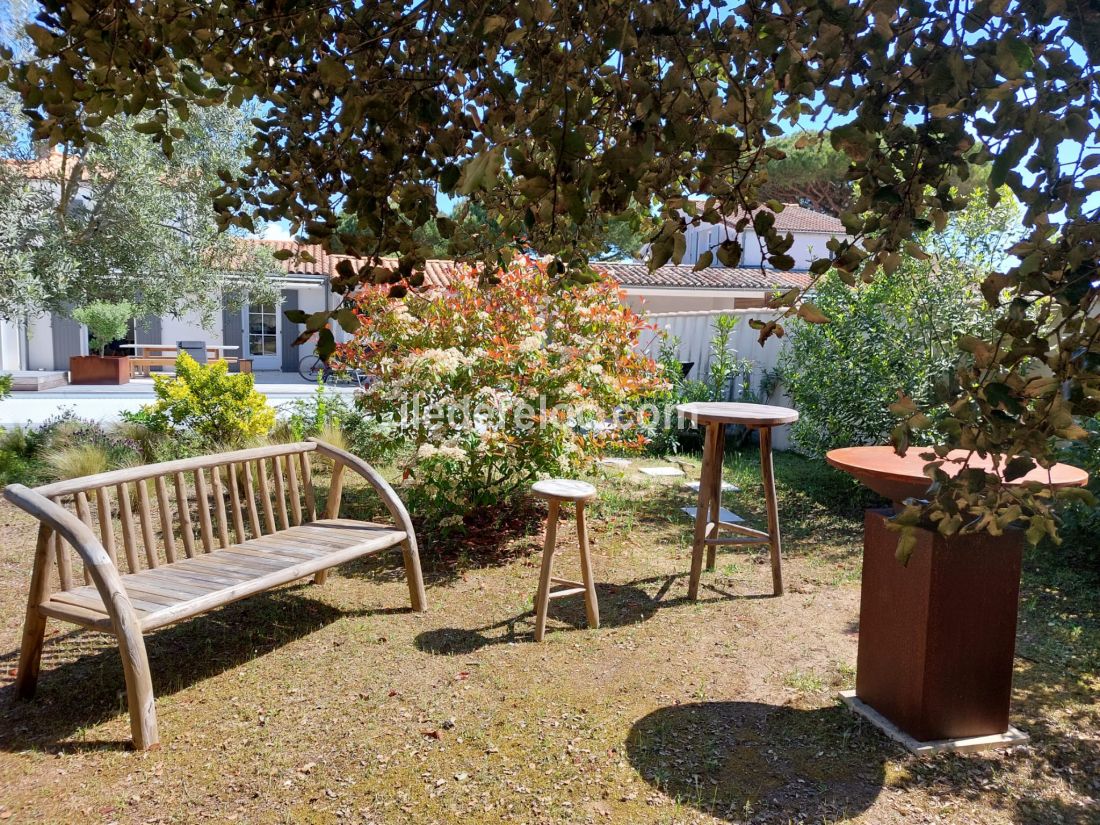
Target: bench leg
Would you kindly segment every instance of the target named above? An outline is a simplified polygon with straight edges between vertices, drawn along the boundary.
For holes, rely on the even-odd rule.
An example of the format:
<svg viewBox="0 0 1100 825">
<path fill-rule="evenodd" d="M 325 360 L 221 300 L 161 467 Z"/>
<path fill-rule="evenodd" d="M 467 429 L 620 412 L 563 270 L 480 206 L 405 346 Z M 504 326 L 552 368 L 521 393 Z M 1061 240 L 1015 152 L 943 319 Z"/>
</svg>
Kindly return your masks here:
<svg viewBox="0 0 1100 825">
<path fill-rule="evenodd" d="M 316 585 L 322 585 L 327 581 L 328 570 L 321 570 L 314 574 L 313 583 Z"/>
<path fill-rule="evenodd" d="M 427 610 L 426 596 L 418 550 L 415 538 L 411 537 L 401 544 L 406 577 L 409 589 L 412 609 L 417 612 L 423 612 Z"/>
<path fill-rule="evenodd" d="M 140 751 L 154 748 L 159 745 L 159 738 L 151 676 L 144 640 L 140 633 L 132 634 L 124 629 L 117 633 L 125 677 L 127 698 L 133 744 L 134 749 Z"/>
<path fill-rule="evenodd" d="M 51 570 L 50 551 L 53 535 L 53 530 L 44 523 L 39 526 L 21 647 L 15 686 L 15 699 L 30 699 L 34 695 L 38 678 L 46 623 L 46 617 L 39 612 L 38 606 L 49 597 L 48 577 Z"/>
<path fill-rule="evenodd" d="M 30 699 L 34 696 L 38 678 L 46 624 L 46 617 L 40 614 L 36 608 L 28 606 L 24 627 L 18 667 L 14 685 L 16 699 Z"/>
</svg>

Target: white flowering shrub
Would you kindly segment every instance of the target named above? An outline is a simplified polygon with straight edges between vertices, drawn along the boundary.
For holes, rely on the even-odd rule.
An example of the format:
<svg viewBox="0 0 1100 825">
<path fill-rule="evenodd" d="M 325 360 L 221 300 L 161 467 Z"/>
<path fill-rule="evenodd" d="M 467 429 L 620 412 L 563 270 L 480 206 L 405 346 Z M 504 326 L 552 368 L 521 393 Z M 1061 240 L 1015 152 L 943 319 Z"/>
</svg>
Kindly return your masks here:
<svg viewBox="0 0 1100 825">
<path fill-rule="evenodd" d="M 368 291 L 359 298 L 357 312 L 363 322 L 354 340 L 339 347 L 336 357 L 343 365 L 362 368 L 379 377 L 358 399 L 365 410 L 385 421 L 415 448 L 404 470 L 405 497 L 414 511 L 438 515 L 443 527 L 458 525 L 464 515 L 482 507 L 498 507 L 522 493 L 540 476 L 574 474 L 611 446 L 628 449 L 644 447 L 635 411 L 624 415 L 625 406 L 662 388 L 661 367 L 634 349 L 645 322 L 622 302 L 618 286 L 612 282 L 563 286 L 555 283 L 542 264 L 522 256 L 498 274 L 500 284 L 482 288 L 471 271 L 444 290 L 410 294 L 396 303 L 381 289 Z"/>
</svg>

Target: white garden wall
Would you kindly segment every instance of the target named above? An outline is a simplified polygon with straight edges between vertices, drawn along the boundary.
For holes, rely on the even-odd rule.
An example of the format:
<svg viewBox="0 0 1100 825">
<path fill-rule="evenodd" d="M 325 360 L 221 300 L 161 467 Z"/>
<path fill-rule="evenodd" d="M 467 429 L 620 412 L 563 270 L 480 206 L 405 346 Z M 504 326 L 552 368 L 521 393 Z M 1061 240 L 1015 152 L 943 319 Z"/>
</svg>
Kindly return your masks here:
<svg viewBox="0 0 1100 825">
<path fill-rule="evenodd" d="M 753 390 L 757 390 L 763 373 L 776 368 L 785 340 L 772 336 L 762 345 L 758 342 L 759 333 L 749 325 L 750 319 L 773 320 L 780 314 L 775 311 L 764 309 L 718 311 L 653 313 L 644 316 L 656 329 L 644 331 L 639 344 L 639 350 L 656 358 L 659 354 L 664 334 L 679 338 L 677 357 L 682 362 L 694 362 L 689 378 L 702 379 L 711 361 L 710 343 L 714 333 L 715 320 L 722 315 L 731 315 L 739 319 L 731 338 L 731 347 L 740 357 L 749 359 L 755 363 L 752 379 Z M 789 427 L 779 427 L 774 432 L 775 449 L 787 449 L 789 445 Z M 788 405 L 788 400 L 780 387 L 764 402 L 783 406 Z"/>
</svg>

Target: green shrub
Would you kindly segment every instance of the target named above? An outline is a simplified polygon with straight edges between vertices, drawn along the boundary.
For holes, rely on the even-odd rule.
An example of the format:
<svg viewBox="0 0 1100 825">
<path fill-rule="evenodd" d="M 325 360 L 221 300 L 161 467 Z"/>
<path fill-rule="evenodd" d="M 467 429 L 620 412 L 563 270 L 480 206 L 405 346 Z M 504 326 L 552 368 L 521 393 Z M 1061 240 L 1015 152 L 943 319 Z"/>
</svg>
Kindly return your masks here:
<svg viewBox="0 0 1100 825">
<path fill-rule="evenodd" d="M 678 356 L 679 339 L 672 335 L 663 341 L 659 350 L 658 360 L 670 388 L 652 401 L 664 412 L 655 423 L 653 431 L 647 434 L 650 440 L 650 450 L 658 454 L 673 453 L 701 447 L 702 433 L 696 427 L 680 428 L 676 426 L 675 407 L 684 403 L 723 401 L 756 402 L 759 397 L 750 384 L 755 362 L 739 356 L 731 345 L 731 338 L 740 318 L 732 315 L 719 315 L 714 324 L 714 331 L 709 344 L 710 362 L 702 381 L 685 377 Z M 737 435 L 736 428 L 729 428 L 731 434 Z"/>
<path fill-rule="evenodd" d="M 165 432 L 183 438 L 195 438 L 205 448 L 212 449 L 224 446 L 234 447 L 267 435 L 275 424 L 275 412 L 263 394 L 255 390 L 253 376 L 247 373 L 229 374 L 226 362 L 220 361 L 202 366 L 184 352 L 176 359 L 176 376 L 154 375 L 154 391 L 158 401 L 145 407 L 142 419 L 151 430 Z"/>
<path fill-rule="evenodd" d="M 921 241 L 931 254 L 925 261 L 901 254 L 896 270 L 867 284 L 847 285 L 832 271 L 815 285 L 814 303 L 830 321 L 820 325 L 798 320 L 786 325 L 788 342 L 778 365 L 784 388 L 801 417 L 791 432 L 796 447 L 809 455 L 820 455 L 834 447 L 887 442 L 897 421 L 888 408 L 902 392 L 934 415 L 954 393 L 956 368 L 966 356 L 957 347 L 958 338 L 967 333 L 987 339 L 992 333 L 993 314 L 986 306 L 978 287 L 987 272 L 998 269 L 1020 228 L 1020 207 L 1010 193 L 1002 189 L 1000 203 L 992 208 L 979 189 L 975 189 L 967 209 L 951 214 L 944 232 L 927 232 Z"/>
<path fill-rule="evenodd" d="M 93 350 L 98 350 L 100 356 L 104 355 L 106 347 L 116 340 L 124 337 L 128 330 L 128 325 L 134 313 L 133 305 L 126 301 L 115 304 L 101 301 L 96 301 L 75 310 L 71 315 L 74 319 L 88 328 L 91 337 L 90 346 Z"/>
<path fill-rule="evenodd" d="M 9 395 L 12 391 L 13 379 L 12 375 L 8 374 L 0 374 L 0 398 L 3 398 Z"/>
<path fill-rule="evenodd" d="M 954 342 L 961 333 L 977 333 L 989 324 L 989 316 L 981 311 L 974 276 L 902 277 L 877 279 L 874 283 L 849 287 L 831 273 L 819 282 L 814 302 L 830 320 L 826 325 L 796 321 L 788 326 L 788 344 L 781 355 L 779 368 L 784 388 L 801 417 L 792 429 L 792 438 L 798 450 L 817 457 L 838 446 L 886 443 L 897 420 L 889 408 L 903 392 L 923 407 L 946 395 L 959 354 Z"/>
</svg>

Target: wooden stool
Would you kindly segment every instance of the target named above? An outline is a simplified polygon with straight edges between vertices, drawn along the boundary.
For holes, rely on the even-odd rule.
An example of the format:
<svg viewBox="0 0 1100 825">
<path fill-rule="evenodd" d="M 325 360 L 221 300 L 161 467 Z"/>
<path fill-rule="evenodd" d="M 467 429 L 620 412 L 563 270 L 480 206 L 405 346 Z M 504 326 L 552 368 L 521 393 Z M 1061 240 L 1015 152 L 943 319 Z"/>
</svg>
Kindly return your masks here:
<svg viewBox="0 0 1100 825">
<path fill-rule="evenodd" d="M 549 501 L 549 509 L 540 578 L 535 601 L 536 619 L 534 636 L 536 641 L 542 641 L 544 634 L 549 600 L 584 592 L 588 626 L 594 629 L 599 627 L 599 612 L 590 559 L 584 511 L 585 503 L 597 495 L 596 487 L 581 481 L 561 479 L 546 479 L 533 484 L 532 493 Z M 556 532 L 560 505 L 563 500 L 575 502 L 582 578 L 582 582 L 552 577 L 553 559 L 556 548 Z M 552 585 L 563 585 L 564 589 L 551 591 Z"/>
</svg>

